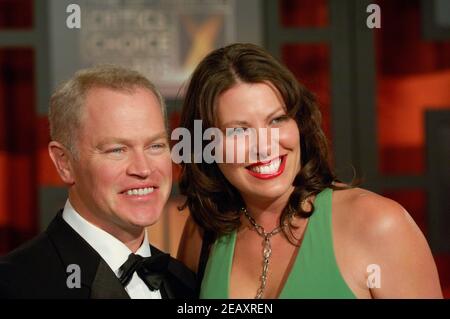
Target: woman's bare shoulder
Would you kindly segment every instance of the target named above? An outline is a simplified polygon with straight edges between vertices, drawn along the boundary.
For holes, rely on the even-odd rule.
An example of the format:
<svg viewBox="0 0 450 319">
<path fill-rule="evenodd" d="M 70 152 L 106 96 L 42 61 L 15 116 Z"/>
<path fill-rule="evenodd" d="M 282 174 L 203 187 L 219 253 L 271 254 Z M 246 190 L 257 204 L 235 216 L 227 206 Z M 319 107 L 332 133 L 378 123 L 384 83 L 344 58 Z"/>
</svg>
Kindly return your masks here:
<svg viewBox="0 0 450 319">
<path fill-rule="evenodd" d="M 335 191 L 333 195 L 333 208 L 336 212 L 337 217 L 344 220 L 352 228 L 356 230 L 359 238 L 366 238 L 369 240 L 372 238 L 380 239 L 380 236 L 387 236 L 393 231 L 397 232 L 402 228 L 416 227 L 416 225 L 406 210 L 397 202 L 368 190 L 360 188 L 352 188 L 348 189 Z"/>
<path fill-rule="evenodd" d="M 423 234 L 407 211 L 397 202 L 367 190 L 358 188 L 335 191 L 333 195 L 333 207 L 336 229 L 346 240 L 359 253 L 358 257 L 363 265 L 375 264 L 381 271 L 383 285 L 376 289 L 371 289 L 372 296 L 380 298 L 425 298 L 429 297 L 438 298 L 442 296 L 436 267 L 428 244 Z"/>
</svg>

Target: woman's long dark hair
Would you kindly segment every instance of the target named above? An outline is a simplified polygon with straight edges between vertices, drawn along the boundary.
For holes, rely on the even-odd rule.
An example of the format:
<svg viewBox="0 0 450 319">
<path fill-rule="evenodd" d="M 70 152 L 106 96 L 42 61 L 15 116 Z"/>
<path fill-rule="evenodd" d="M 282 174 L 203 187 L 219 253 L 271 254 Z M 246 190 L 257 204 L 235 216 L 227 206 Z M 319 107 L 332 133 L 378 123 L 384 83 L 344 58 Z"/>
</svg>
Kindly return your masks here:
<svg viewBox="0 0 450 319">
<path fill-rule="evenodd" d="M 194 120 L 202 120 L 203 130 L 216 125 L 217 119 L 216 107 L 219 96 L 239 82 L 252 83 L 269 82 L 275 86 L 283 98 L 288 115 L 296 121 L 300 131 L 301 169 L 293 181 L 294 189 L 280 217 L 280 225 L 292 214 L 308 218 L 315 209 L 304 211 L 301 204 L 307 197 L 317 194 L 327 187 L 336 188 L 332 184 L 336 178 L 330 166 L 327 141 L 321 127 L 321 116 L 314 95 L 298 82 L 290 71 L 260 47 L 252 44 L 234 44 L 215 50 L 204 58 L 194 71 L 188 86 L 182 110 L 180 126 L 188 129 L 194 139 Z M 181 163 L 180 193 L 188 197 L 184 206 L 188 207 L 194 220 L 203 230 L 218 236 L 231 232 L 240 226 L 241 209 L 245 205 L 239 192 L 224 176 L 216 164 L 196 163 Z"/>
</svg>

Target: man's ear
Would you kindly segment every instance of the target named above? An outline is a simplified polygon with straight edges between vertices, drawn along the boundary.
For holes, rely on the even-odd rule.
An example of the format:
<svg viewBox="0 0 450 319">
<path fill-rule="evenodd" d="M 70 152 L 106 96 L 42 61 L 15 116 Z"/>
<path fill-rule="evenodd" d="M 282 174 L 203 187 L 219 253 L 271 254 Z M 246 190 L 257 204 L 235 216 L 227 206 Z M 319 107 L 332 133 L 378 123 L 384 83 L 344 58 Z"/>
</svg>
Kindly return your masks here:
<svg viewBox="0 0 450 319">
<path fill-rule="evenodd" d="M 71 153 L 60 143 L 55 141 L 51 141 L 48 146 L 49 154 L 54 164 L 57 171 L 61 178 L 66 184 L 73 185 L 75 182 L 73 168 L 70 159 Z"/>
</svg>

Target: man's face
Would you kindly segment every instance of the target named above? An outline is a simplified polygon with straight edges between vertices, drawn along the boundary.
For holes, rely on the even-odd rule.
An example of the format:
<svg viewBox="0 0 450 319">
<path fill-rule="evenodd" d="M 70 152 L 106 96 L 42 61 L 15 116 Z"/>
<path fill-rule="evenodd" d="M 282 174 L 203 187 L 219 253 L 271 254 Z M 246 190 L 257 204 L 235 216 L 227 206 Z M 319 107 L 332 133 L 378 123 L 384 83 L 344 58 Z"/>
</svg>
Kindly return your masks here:
<svg viewBox="0 0 450 319">
<path fill-rule="evenodd" d="M 88 92 L 82 112 L 77 148 L 79 158 L 71 161 L 74 182 L 69 192 L 69 197 L 74 208 L 83 216 L 104 230 L 114 235 L 124 231 L 131 232 L 142 231 L 143 227 L 151 225 L 157 221 L 170 194 L 172 173 L 169 145 L 160 104 L 156 96 L 147 89 L 137 88 L 131 93 L 111 90 L 106 88 L 93 88 Z"/>
</svg>

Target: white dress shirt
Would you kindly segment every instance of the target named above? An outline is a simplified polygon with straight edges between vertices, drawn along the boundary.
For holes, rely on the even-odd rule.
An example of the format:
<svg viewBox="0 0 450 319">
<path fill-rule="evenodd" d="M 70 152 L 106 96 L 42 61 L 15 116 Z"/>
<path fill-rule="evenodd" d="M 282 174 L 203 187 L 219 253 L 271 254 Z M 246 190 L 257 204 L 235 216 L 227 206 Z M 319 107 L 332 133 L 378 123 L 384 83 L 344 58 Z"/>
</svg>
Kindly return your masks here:
<svg viewBox="0 0 450 319">
<path fill-rule="evenodd" d="M 88 243 L 101 257 L 119 278 L 119 269 L 126 260 L 132 251 L 122 242 L 107 232 L 94 225 L 82 217 L 72 206 L 67 199 L 63 212 L 62 217 L 79 235 L 85 239 Z M 125 288 L 131 299 L 161 299 L 161 294 L 159 290 L 151 291 L 135 271 L 131 280 Z M 146 231 L 145 232 L 144 240 L 135 254 L 145 257 L 151 256 L 151 252 Z"/>
</svg>

